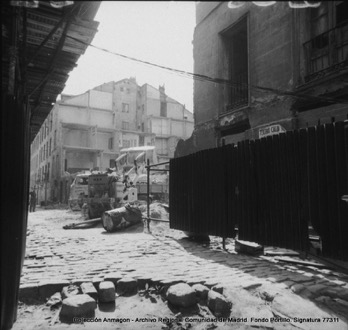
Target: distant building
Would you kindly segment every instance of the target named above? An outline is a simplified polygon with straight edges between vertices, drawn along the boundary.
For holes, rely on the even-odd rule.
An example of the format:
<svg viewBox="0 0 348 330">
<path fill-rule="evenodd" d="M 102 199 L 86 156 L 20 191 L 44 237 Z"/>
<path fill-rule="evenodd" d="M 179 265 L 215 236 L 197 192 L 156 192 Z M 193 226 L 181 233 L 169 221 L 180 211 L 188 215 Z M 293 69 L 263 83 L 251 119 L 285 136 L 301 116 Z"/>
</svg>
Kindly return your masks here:
<svg viewBox="0 0 348 330">
<path fill-rule="evenodd" d="M 194 109 L 195 127 L 192 137 L 185 142 L 180 141 L 176 155 L 180 156 L 200 150 L 219 146 L 225 143 L 234 143 L 247 139 L 257 139 L 279 131 L 292 130 L 322 123 L 347 119 L 348 109 L 348 20 L 348 7 L 345 1 L 322 1 L 318 7 L 296 9 L 290 7 L 289 2 L 278 2 L 266 7 L 259 6 L 252 2 L 236 3 L 233 9 L 228 6 L 229 2 L 197 2 L 196 7 L 196 24 L 193 43 L 194 73 L 220 79 L 215 82 L 198 80 L 194 81 Z M 222 79 L 229 83 L 224 84 Z"/>
<path fill-rule="evenodd" d="M 165 94 L 165 89 L 161 86 L 157 89 L 148 84 L 141 86 L 137 85 L 135 78 L 131 78 L 103 84 L 78 96 L 62 95 L 61 100 L 56 103 L 31 145 L 31 169 L 30 176 L 31 186 L 36 186 L 39 201 L 50 200 L 54 201 L 67 202 L 73 173 L 83 170 L 95 169 L 102 170 L 115 166 L 115 159 L 120 155 L 120 149 L 138 146 L 155 145 L 160 162 L 174 157 L 174 152 L 179 139 L 187 139 L 193 132 L 193 115 L 181 104 Z"/>
</svg>

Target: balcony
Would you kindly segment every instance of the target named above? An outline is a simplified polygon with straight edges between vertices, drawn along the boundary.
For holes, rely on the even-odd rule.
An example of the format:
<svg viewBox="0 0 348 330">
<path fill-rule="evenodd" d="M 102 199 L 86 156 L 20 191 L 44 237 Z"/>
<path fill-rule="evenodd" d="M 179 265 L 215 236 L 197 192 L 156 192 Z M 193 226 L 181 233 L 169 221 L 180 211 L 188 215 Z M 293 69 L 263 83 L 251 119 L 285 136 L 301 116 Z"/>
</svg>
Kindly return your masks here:
<svg viewBox="0 0 348 330">
<path fill-rule="evenodd" d="M 345 23 L 317 36 L 314 38 L 303 44 L 305 51 L 307 72 L 305 78 L 306 83 L 326 76 L 330 74 L 341 70 L 347 66 L 348 60 L 348 24 L 346 21 Z"/>
<path fill-rule="evenodd" d="M 248 105 L 248 74 L 247 72 L 243 72 L 243 73 L 236 75 L 235 74 L 231 80 L 232 85 L 230 88 L 230 104 L 226 107 L 226 111 L 230 111 Z"/>
</svg>

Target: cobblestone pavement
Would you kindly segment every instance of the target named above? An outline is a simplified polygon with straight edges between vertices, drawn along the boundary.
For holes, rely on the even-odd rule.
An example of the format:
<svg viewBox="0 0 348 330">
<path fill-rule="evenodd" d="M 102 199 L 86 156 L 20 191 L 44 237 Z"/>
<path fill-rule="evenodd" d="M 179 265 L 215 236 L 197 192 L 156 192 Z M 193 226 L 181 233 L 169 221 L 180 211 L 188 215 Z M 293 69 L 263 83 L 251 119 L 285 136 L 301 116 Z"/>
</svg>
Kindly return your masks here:
<svg viewBox="0 0 348 330">
<path fill-rule="evenodd" d="M 106 278 L 132 276 L 140 281 L 150 280 L 164 285 L 183 281 L 189 284 L 202 283 L 209 287 L 218 284 L 224 285 L 224 294 L 233 302 L 232 313 L 234 317 L 255 318 L 291 318 L 287 325 L 282 324 L 283 328 L 293 327 L 303 329 L 348 329 L 347 319 L 348 311 L 348 276 L 332 270 L 286 264 L 265 256 L 257 257 L 235 254 L 232 240 L 228 240 L 227 251 L 222 250 L 220 241 L 212 240 L 211 244 L 201 244 L 185 239 L 183 233 L 173 230 L 157 231 L 154 224 L 153 234 L 143 233 L 142 228 L 124 233 L 108 233 L 100 227 L 86 229 L 64 230 L 62 226 L 76 221 L 79 217 L 78 213 L 67 210 L 39 210 L 29 215 L 26 256 L 21 277 L 20 297 L 47 296 L 54 293 L 56 289 L 71 282 L 79 284 L 86 281 L 91 281 L 96 284 Z M 280 323 L 271 325 L 257 321 L 255 326 L 264 326 L 272 328 L 282 327 Z M 320 323 L 314 323 L 309 318 L 320 318 Z M 301 323 L 294 318 L 304 318 L 308 320 Z"/>
</svg>

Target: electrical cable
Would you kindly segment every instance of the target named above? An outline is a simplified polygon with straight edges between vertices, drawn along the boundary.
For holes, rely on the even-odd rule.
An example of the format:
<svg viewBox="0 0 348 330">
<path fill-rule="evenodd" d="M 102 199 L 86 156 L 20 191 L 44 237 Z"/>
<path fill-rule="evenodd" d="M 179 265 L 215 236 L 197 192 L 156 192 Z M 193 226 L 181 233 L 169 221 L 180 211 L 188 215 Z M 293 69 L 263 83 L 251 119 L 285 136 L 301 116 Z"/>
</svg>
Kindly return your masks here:
<svg viewBox="0 0 348 330">
<path fill-rule="evenodd" d="M 327 97 L 317 96 L 296 92 L 255 85 L 251 85 L 247 83 L 235 83 L 230 80 L 219 78 L 215 78 L 200 74 L 185 71 L 168 67 L 139 59 L 125 55 L 114 52 L 104 48 L 93 45 L 94 44 L 87 43 L 71 36 L 67 35 L 66 37 L 83 44 L 108 53 L 117 56 L 130 60 L 137 62 L 169 71 L 172 73 L 176 73 L 189 78 L 200 81 L 205 82 L 210 82 L 216 84 L 221 84 L 233 87 L 239 87 L 252 88 L 257 90 L 264 91 L 272 92 L 278 95 L 283 95 L 298 98 L 302 98 L 320 101 L 325 101 L 331 103 L 341 103 L 348 104 L 348 100 L 346 99 L 331 98 Z"/>
</svg>

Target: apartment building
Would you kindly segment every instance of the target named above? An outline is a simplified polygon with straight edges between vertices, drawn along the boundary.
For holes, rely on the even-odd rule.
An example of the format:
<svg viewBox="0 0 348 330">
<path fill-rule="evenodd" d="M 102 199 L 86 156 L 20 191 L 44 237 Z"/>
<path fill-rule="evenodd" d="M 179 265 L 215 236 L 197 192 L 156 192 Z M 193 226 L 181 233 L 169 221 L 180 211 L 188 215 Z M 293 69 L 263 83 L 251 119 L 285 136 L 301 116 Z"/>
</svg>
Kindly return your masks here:
<svg viewBox="0 0 348 330">
<path fill-rule="evenodd" d="M 209 76 L 216 81 L 195 80 L 194 85 L 194 104 L 195 126 L 194 132 L 190 139 L 179 144 L 176 155 L 180 156 L 200 150 L 220 146 L 224 143 L 235 143 L 247 139 L 258 139 L 273 133 L 314 126 L 320 123 L 347 120 L 348 108 L 348 88 L 346 83 L 348 71 L 348 7 L 345 1 L 319 1 L 315 2 L 297 1 L 286 2 L 197 2 L 196 7 L 196 24 L 193 43 L 194 49 L 194 72 L 203 76 Z"/>
<path fill-rule="evenodd" d="M 31 168 L 30 179 L 31 187 L 35 187 L 39 202 L 48 201 L 67 202 L 70 186 L 73 178 L 73 174 L 79 171 L 92 169 L 103 170 L 115 166 L 115 159 L 120 155 L 120 149 L 137 146 L 154 145 L 161 162 L 173 157 L 176 146 L 180 139 L 187 139 L 193 132 L 193 115 L 183 105 L 166 95 L 164 85 L 157 89 L 147 83 L 142 86 L 137 85 L 135 77 L 114 82 L 108 82 L 78 96 L 62 95 L 60 100 L 54 106 L 31 145 Z"/>
</svg>

